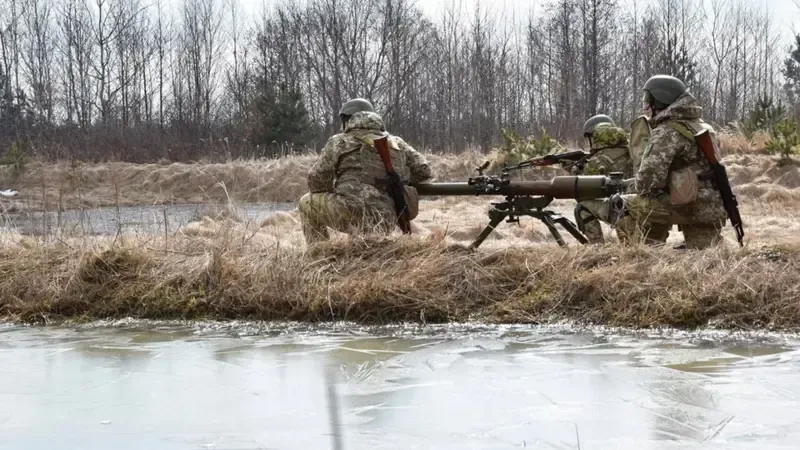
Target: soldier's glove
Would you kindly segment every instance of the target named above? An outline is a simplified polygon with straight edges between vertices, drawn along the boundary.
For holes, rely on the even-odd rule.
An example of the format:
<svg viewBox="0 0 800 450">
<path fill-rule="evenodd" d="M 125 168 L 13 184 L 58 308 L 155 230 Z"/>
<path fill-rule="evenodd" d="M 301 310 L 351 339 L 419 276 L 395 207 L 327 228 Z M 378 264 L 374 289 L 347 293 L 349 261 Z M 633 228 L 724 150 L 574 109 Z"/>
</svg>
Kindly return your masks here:
<svg viewBox="0 0 800 450">
<path fill-rule="evenodd" d="M 608 222 L 612 228 L 615 227 L 617 222 L 628 214 L 625 204 L 624 200 L 621 194 L 617 193 L 610 197 L 609 213 Z"/>
</svg>

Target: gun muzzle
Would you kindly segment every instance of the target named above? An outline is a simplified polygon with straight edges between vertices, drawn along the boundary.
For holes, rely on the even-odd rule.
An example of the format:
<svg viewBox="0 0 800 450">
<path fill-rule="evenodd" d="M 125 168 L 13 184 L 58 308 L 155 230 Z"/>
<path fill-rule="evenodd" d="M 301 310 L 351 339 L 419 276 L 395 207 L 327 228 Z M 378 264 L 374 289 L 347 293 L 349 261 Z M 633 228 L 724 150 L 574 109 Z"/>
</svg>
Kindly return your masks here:
<svg viewBox="0 0 800 450">
<path fill-rule="evenodd" d="M 457 196 L 480 195 L 498 195 L 502 196 L 515 195 L 546 196 L 556 199 L 573 199 L 580 200 L 611 197 L 623 187 L 621 183 L 608 177 L 599 176 L 557 176 L 550 180 L 532 181 L 510 181 L 490 191 L 483 191 L 466 182 L 440 182 L 415 184 L 418 194 L 422 196 Z"/>
</svg>

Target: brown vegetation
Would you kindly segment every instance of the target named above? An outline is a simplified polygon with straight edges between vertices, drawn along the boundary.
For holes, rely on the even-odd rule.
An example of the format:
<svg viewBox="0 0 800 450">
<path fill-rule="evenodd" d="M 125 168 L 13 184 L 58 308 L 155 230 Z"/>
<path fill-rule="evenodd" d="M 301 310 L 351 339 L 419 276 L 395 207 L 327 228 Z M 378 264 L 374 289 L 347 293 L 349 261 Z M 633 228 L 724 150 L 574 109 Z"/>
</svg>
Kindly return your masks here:
<svg viewBox="0 0 800 450">
<path fill-rule="evenodd" d="M 238 203 L 294 202 L 307 191 L 306 174 L 317 156 L 312 153 L 273 159 L 237 160 L 221 163 L 208 162 L 135 164 L 118 162 L 93 164 L 76 162 L 64 163 L 33 162 L 20 175 L 10 167 L 0 167 L 0 188 L 19 190 L 22 195 L 16 202 L 15 210 L 51 210 L 119 206 L 189 203 L 217 203 L 232 200 Z M 761 136 L 757 136 L 751 141 L 738 134 L 723 134 L 722 145 L 732 182 L 743 195 L 765 201 L 782 201 L 800 198 L 793 188 L 800 187 L 800 168 L 797 164 L 764 154 Z M 497 151 L 486 154 L 471 149 L 457 154 L 427 154 L 438 180 L 454 181 L 465 180 L 474 174 L 474 169 L 487 159 L 494 162 L 503 160 Z M 557 167 L 522 171 L 514 176 L 526 178 L 543 178 L 567 173 Z M 493 164 L 489 171 L 495 171 L 497 164 Z"/>
<path fill-rule="evenodd" d="M 671 235 L 666 248 L 620 247 L 608 232 L 609 246 L 580 247 L 569 238 L 569 249 L 559 248 L 541 223 L 525 217 L 519 225 L 503 223 L 475 254 L 464 247 L 485 226 L 488 203 L 494 198 L 456 197 L 425 200 L 411 237 L 346 237 L 336 233 L 332 242 L 307 249 L 304 245 L 296 211 L 275 214 L 257 224 L 238 217 L 234 209 L 213 210 L 216 203 L 229 205 L 230 201 L 295 200 L 305 189 L 304 174 L 314 157 L 303 156 L 264 161 L 207 164 L 60 166 L 37 164 L 15 185 L 28 197 L 35 194 L 38 181 L 53 190 L 46 195 L 52 208 L 59 198 L 84 198 L 84 206 L 111 203 L 145 204 L 160 201 L 203 201 L 209 209 L 194 222 L 166 236 L 77 237 L 66 234 L 34 237 L 8 233 L 0 235 L 0 318 L 47 323 L 66 318 L 237 318 L 317 321 L 346 320 L 364 323 L 469 321 L 541 323 L 567 319 L 581 322 L 638 327 L 650 326 L 800 329 L 800 281 L 797 209 L 800 178 L 797 165 L 753 152 L 728 152 L 726 161 L 741 204 L 746 234 L 746 248 L 737 248 L 730 228 L 725 229 L 725 245 L 702 252 L 672 250 L 682 240 L 679 231 Z M 441 179 L 465 179 L 485 155 L 467 152 L 452 156 L 430 156 Z M 58 193 L 55 180 L 80 180 L 80 189 Z M 554 211 L 570 216 L 575 202 L 564 200 L 553 203 Z"/>
<path fill-rule="evenodd" d="M 232 199 L 239 203 L 276 202 L 294 202 L 307 191 L 306 176 L 317 155 L 305 154 L 273 159 L 249 160 L 235 160 L 223 163 L 166 163 L 158 164 L 106 163 L 92 164 L 75 162 L 71 163 L 58 163 L 38 162 L 30 164 L 23 175 L 16 175 L 10 167 L 0 167 L 0 189 L 16 189 L 21 192 L 19 209 L 46 210 L 119 206 L 185 203 L 209 203 L 222 202 Z M 440 180 L 463 180 L 472 175 L 474 168 L 490 157 L 472 150 L 453 155 L 426 155 Z"/>
<path fill-rule="evenodd" d="M 793 329 L 800 325 L 800 247 L 796 244 L 739 250 L 731 246 L 702 252 L 615 246 L 562 249 L 550 244 L 488 249 L 473 253 L 436 235 L 383 240 L 376 238 L 339 239 L 302 251 L 243 233 L 225 232 L 209 237 L 201 234 L 181 236 L 167 243 L 157 239 L 146 242 L 123 239 L 113 244 L 96 242 L 40 244 L 19 238 L 0 247 L 0 314 L 24 321 L 47 322 L 63 318 L 242 319 L 319 321 L 342 320 L 363 323 L 477 321 L 500 323 L 545 323 L 564 319 L 617 326 L 648 327 L 652 326 Z"/>
</svg>

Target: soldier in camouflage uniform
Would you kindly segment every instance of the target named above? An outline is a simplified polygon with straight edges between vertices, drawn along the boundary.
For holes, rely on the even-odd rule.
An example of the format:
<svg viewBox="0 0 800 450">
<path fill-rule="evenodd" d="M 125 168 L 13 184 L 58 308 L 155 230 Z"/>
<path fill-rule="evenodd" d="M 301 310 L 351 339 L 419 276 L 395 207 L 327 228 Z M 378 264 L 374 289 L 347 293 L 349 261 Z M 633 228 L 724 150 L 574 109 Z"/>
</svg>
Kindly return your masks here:
<svg viewBox="0 0 800 450">
<path fill-rule="evenodd" d="M 663 244 L 672 225 L 677 225 L 684 235 L 686 248 L 693 249 L 706 248 L 722 240 L 720 232 L 727 217 L 720 194 L 714 183 L 710 165 L 694 139 L 694 135 L 706 128 L 713 133 L 713 129 L 701 119 L 702 109 L 681 80 L 668 76 L 660 75 L 650 78 L 644 85 L 644 103 L 651 113 L 650 125 L 651 129 L 648 143 L 635 176 L 635 193 L 611 199 L 613 215 L 621 218 L 616 224 L 618 235 L 629 241 L 643 241 L 649 244 Z"/>
<path fill-rule="evenodd" d="M 607 175 L 612 172 L 622 172 L 625 179 L 633 177 L 634 170 L 626 133 L 621 128 L 617 127 L 611 118 L 606 115 L 596 115 L 585 122 L 584 129 L 584 137 L 589 140 L 589 145 L 592 155 L 587 161 L 583 169 L 575 167 L 570 171 L 574 175 Z M 587 200 L 579 202 L 575 209 L 575 218 L 579 228 L 591 243 L 603 243 L 604 241 L 600 220 L 607 221 L 609 216 L 609 203 L 601 200 Z"/>
<path fill-rule="evenodd" d="M 374 141 L 387 135 L 393 168 L 403 180 L 409 183 L 425 182 L 432 178 L 431 169 L 424 157 L 402 139 L 386 132 L 383 120 L 374 110 L 371 104 L 363 99 L 354 99 L 345 103 L 339 113 L 344 131 L 329 138 L 318 159 L 310 170 L 307 178 L 309 190 L 299 201 L 298 207 L 305 239 L 308 244 L 328 239 L 328 227 L 349 234 L 374 232 L 391 233 L 397 225 L 397 217 L 392 200 L 383 181 L 387 179 L 385 167 L 374 145 Z M 417 205 L 408 204 L 413 219 Z M 415 202 L 417 198 L 412 198 L 409 203 Z"/>
</svg>

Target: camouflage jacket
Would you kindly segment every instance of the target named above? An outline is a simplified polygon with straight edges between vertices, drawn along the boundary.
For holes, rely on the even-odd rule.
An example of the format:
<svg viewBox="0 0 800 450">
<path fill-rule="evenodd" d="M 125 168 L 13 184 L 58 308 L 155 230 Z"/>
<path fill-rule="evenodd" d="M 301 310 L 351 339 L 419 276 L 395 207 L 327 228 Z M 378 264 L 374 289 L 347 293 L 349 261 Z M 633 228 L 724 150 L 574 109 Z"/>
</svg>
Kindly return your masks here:
<svg viewBox="0 0 800 450">
<path fill-rule="evenodd" d="M 374 112 L 360 112 L 353 115 L 348 122 L 344 132 L 330 137 L 317 160 L 310 170 L 307 179 L 309 191 L 313 193 L 332 192 L 362 200 L 367 204 L 389 209 L 393 211 L 393 203 L 385 187 L 377 179 L 386 179 L 386 171 L 383 163 L 371 140 L 379 134 L 386 134 L 382 118 Z M 431 168 L 424 157 L 400 137 L 389 135 L 390 154 L 393 167 L 403 180 L 412 183 L 425 182 L 432 178 Z"/>
<path fill-rule="evenodd" d="M 691 135 L 707 128 L 713 132 L 712 128 L 701 119 L 702 109 L 690 93 L 686 93 L 668 108 L 657 115 L 650 121 L 651 129 L 649 141 L 636 174 L 635 190 L 638 194 L 668 202 L 668 187 L 671 173 L 689 168 L 699 176 L 697 200 L 690 204 L 675 207 L 676 211 L 683 216 L 687 216 L 698 222 L 708 223 L 726 219 L 726 215 L 719 192 L 708 176 L 712 168 Z"/>
<path fill-rule="evenodd" d="M 591 150 L 595 153 L 588 159 L 583 171 L 584 175 L 606 175 L 611 172 L 622 172 L 625 178 L 629 178 L 633 177 L 633 164 L 628 144 L 628 138 L 624 131 L 620 128 L 606 124 L 601 124 L 596 127 L 592 140 L 592 146 Z"/>
</svg>

